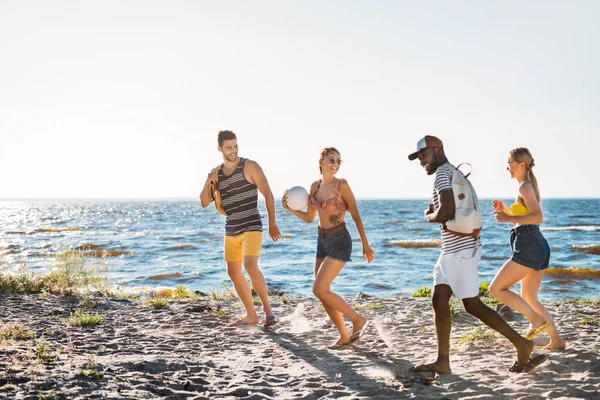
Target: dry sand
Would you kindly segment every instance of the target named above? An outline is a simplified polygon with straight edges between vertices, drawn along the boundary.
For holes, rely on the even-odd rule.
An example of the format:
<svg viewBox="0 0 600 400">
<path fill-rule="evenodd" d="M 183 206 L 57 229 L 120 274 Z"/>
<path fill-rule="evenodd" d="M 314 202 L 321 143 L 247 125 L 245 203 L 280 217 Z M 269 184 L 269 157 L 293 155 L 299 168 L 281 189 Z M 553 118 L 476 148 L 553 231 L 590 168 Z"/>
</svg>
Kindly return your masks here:
<svg viewBox="0 0 600 400">
<path fill-rule="evenodd" d="M 80 298 L 58 296 L 0 293 L 0 328 L 17 323 L 36 333 L 36 338 L 27 340 L 0 339 L 0 398 L 21 399 L 59 399 L 63 398 L 110 399 L 206 399 L 224 398 L 263 399 L 371 398 L 466 399 L 510 398 L 529 399 L 554 398 L 600 398 L 599 326 L 581 322 L 597 323 L 600 317 L 599 304 L 549 304 L 549 309 L 558 321 L 560 331 L 568 343 L 567 351 L 547 352 L 549 359 L 530 373 L 516 374 L 507 371 L 516 357 L 510 343 L 501 337 L 461 342 L 461 336 L 483 326 L 460 307 L 454 318 L 452 337 L 452 375 L 412 374 L 410 368 L 423 361 L 434 361 L 436 349 L 433 315 L 429 299 L 404 298 L 349 300 L 354 305 L 371 308 L 362 311 L 372 323 L 357 345 L 341 350 L 329 350 L 325 347 L 337 339 L 333 326 L 316 300 L 272 297 L 273 306 L 282 321 L 269 330 L 257 326 L 235 327 L 229 325 L 241 311 L 240 303 L 233 299 L 218 302 L 208 299 L 198 302 L 170 301 L 168 309 L 145 308 L 139 300 L 123 300 L 98 297 L 86 305 L 106 318 L 102 324 L 88 327 L 71 327 L 65 321 L 71 312 L 82 306 Z M 511 324 L 520 331 L 526 330 L 527 322 L 517 314 Z M 549 343 L 545 334 L 535 339 L 539 346 Z M 54 356 L 57 360 L 44 362 L 36 354 Z M 230 312 L 222 318 L 217 315 L 219 305 Z M 41 343 L 45 343 L 44 352 L 39 351 Z"/>
</svg>

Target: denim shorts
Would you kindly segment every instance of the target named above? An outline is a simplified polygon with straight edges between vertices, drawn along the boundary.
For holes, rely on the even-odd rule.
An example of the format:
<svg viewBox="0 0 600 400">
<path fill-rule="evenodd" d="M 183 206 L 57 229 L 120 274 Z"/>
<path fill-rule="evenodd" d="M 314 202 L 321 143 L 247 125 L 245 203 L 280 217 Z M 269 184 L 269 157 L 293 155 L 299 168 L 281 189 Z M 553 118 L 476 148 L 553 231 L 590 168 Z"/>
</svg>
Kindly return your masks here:
<svg viewBox="0 0 600 400">
<path fill-rule="evenodd" d="M 323 259 L 327 257 L 344 262 L 351 262 L 352 242 L 349 232 L 345 226 L 341 229 L 333 233 L 327 233 L 319 232 L 318 236 L 316 258 L 319 259 Z M 335 227 L 328 230 L 336 230 L 337 227 Z"/>
<path fill-rule="evenodd" d="M 550 249 L 548 244 L 541 232 L 538 225 L 521 225 L 511 230 L 510 236 L 511 254 L 511 260 L 522 265 L 533 269 L 537 271 L 548 268 L 550 257 Z"/>
</svg>

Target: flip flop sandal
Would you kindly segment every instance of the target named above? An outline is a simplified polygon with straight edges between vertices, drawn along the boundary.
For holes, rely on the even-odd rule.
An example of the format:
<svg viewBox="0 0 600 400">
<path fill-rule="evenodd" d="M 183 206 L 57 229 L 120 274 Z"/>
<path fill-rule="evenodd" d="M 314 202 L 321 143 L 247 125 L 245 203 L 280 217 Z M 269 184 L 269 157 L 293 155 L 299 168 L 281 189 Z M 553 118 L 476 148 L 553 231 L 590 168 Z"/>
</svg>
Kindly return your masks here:
<svg viewBox="0 0 600 400">
<path fill-rule="evenodd" d="M 270 315 L 266 320 L 264 327 L 270 327 L 278 323 L 279 321 L 277 316 L 273 315 Z"/>
<path fill-rule="evenodd" d="M 352 333 L 351 336 L 350 343 L 351 343 L 357 340 L 362 337 L 366 329 L 369 325 L 369 321 L 367 320 L 365 324 L 364 324 L 362 328 Z"/>
<path fill-rule="evenodd" d="M 526 337 L 528 340 L 532 340 L 533 339 L 544 331 L 544 329 L 550 325 L 550 323 L 548 322 L 546 322 L 536 328 L 532 329 L 527 335 Z"/>
<path fill-rule="evenodd" d="M 531 357 L 527 363 L 520 363 L 516 360 L 514 363 L 509 369 L 510 372 L 521 373 L 525 372 L 529 372 L 533 369 L 547 360 L 547 355 L 542 354 Z"/>
</svg>

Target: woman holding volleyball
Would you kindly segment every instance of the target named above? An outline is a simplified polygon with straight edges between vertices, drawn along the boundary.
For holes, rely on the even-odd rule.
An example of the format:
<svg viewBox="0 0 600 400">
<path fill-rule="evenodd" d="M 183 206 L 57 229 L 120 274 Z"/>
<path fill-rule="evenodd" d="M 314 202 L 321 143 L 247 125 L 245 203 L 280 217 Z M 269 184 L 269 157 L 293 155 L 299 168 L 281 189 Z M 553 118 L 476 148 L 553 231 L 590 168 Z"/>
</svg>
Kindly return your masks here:
<svg viewBox="0 0 600 400">
<path fill-rule="evenodd" d="M 369 245 L 354 195 L 347 181 L 335 177 L 342 163 L 340 152 L 333 147 L 327 147 L 320 152 L 319 167 L 322 177 L 311 185 L 308 204 L 306 211 L 291 209 L 288 204 L 288 191 L 285 192 L 282 201 L 283 207 L 305 222 L 309 223 L 313 221 L 318 213 L 319 217 L 317 248 L 315 266 L 315 280 L 313 286 L 313 292 L 321 302 L 340 334 L 340 339 L 328 348 L 337 349 L 347 345 L 361 337 L 368 325 L 367 319 L 356 312 L 339 296 L 331 291 L 331 284 L 343 268 L 347 261 L 351 261 L 352 241 L 344 221 L 347 210 L 355 222 L 362 243 L 363 257 L 369 263 L 374 259 L 375 254 Z M 344 323 L 344 315 L 352 321 L 352 333 L 349 332 Z"/>
</svg>

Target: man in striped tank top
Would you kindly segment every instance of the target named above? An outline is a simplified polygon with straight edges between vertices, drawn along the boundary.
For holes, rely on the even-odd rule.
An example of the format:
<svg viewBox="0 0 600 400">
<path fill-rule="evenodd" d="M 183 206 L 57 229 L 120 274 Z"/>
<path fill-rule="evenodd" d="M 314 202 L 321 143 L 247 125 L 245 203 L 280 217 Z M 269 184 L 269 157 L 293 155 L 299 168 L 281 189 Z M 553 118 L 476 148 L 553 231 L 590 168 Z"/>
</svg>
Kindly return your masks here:
<svg viewBox="0 0 600 400">
<path fill-rule="evenodd" d="M 228 274 L 233 283 L 235 290 L 246 310 L 247 315 L 233 324 L 238 325 L 259 324 L 259 319 L 252 301 L 251 289 L 242 273 L 242 265 L 246 269 L 255 291 L 261 300 L 266 317 L 265 326 L 275 325 L 277 318 L 273 313 L 268 298 L 268 288 L 264 277 L 258 266 L 258 260 L 262 244 L 262 219 L 257 206 L 258 200 L 258 190 L 264 196 L 269 220 L 269 235 L 275 243 L 281 235 L 276 223 L 276 218 L 274 198 L 267 180 L 260 166 L 255 162 L 238 156 L 238 147 L 236 134 L 228 130 L 218 132 L 218 150 L 223 154 L 223 163 L 217 172 L 209 173 L 200 197 L 201 207 L 207 207 L 213 200 L 211 193 L 211 183 L 217 182 L 221 200 L 221 206 L 226 215 L 224 247 L 224 259 L 227 265 Z"/>
<path fill-rule="evenodd" d="M 438 356 L 435 362 L 416 366 L 414 372 L 431 372 L 441 374 L 451 374 L 449 354 L 450 350 L 450 337 L 452 320 L 450 308 L 450 299 L 453 294 L 462 301 L 466 311 L 511 341 L 517 350 L 517 360 L 520 365 L 527 365 L 531 367 L 524 370 L 529 370 L 534 367 L 529 359 L 534 347 L 534 343 L 521 336 L 505 322 L 501 316 L 482 302 L 479 297 L 478 266 L 481 256 L 480 237 L 454 235 L 445 229 L 445 223 L 455 217 L 455 206 L 454 195 L 451 184 L 454 167 L 449 162 L 445 154 L 442 141 L 435 136 L 426 136 L 417 143 L 417 151 L 409 155 L 409 160 L 419 159 L 421 165 L 429 175 L 435 174 L 435 179 L 432 202 L 424 213 L 427 222 L 440 224 L 441 232 L 441 254 L 433 270 L 434 286 L 432 301 L 435 314 L 435 321 L 438 345 Z"/>
</svg>

